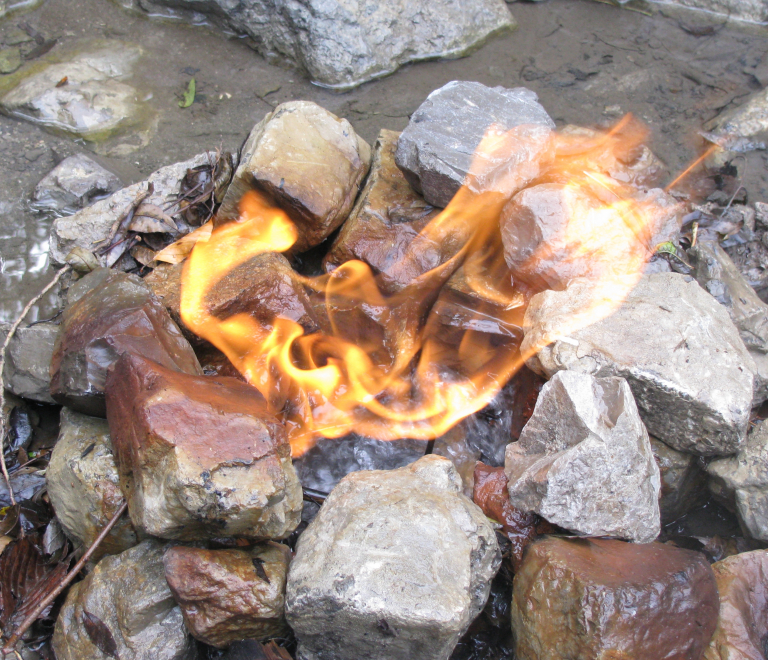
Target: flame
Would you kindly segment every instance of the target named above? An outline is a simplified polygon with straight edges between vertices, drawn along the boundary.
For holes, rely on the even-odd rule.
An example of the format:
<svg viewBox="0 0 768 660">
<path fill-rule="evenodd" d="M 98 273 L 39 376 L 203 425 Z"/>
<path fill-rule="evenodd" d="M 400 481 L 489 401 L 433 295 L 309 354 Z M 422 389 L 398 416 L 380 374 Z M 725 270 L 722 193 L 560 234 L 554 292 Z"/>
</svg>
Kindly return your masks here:
<svg viewBox="0 0 768 660">
<path fill-rule="evenodd" d="M 277 316 L 267 325 L 242 312 L 221 320 L 208 311 L 205 295 L 232 269 L 264 253 L 289 251 L 298 233 L 288 215 L 254 190 L 242 196 L 239 220 L 216 228 L 208 240 L 197 242 L 185 264 L 182 281 L 181 315 L 187 327 L 219 348 L 285 422 L 295 457 L 308 449 L 317 437 L 340 437 L 353 432 L 384 440 L 403 438 L 430 439 L 442 435 L 463 418 L 485 406 L 530 355 L 521 355 L 519 328 L 531 289 L 513 281 L 499 239 L 499 217 L 512 196 L 532 181 L 563 181 L 570 210 L 569 220 L 559 240 L 562 254 L 540 249 L 530 258 L 531 266 L 546 258 L 576 263 L 587 258 L 599 283 L 593 300 L 568 322 L 567 333 L 610 314 L 635 285 L 655 247 L 650 243 L 658 214 L 652 203 L 637 200 L 637 190 L 606 175 L 618 157 L 642 143 L 637 130 L 627 138 L 628 119 L 609 132 L 588 137 L 557 135 L 539 126 L 521 126 L 506 132 L 492 127 L 481 142 L 466 181 L 449 205 L 417 235 L 399 261 L 379 276 L 361 261 L 349 261 L 327 275 L 311 278 L 297 276 L 306 288 L 324 297 L 329 331 L 308 334 L 295 321 Z M 446 327 L 441 318 L 461 311 L 462 327 Z M 456 296 L 446 284 L 453 275 L 461 279 L 463 294 Z M 432 264 L 424 255 L 440 255 Z"/>
</svg>

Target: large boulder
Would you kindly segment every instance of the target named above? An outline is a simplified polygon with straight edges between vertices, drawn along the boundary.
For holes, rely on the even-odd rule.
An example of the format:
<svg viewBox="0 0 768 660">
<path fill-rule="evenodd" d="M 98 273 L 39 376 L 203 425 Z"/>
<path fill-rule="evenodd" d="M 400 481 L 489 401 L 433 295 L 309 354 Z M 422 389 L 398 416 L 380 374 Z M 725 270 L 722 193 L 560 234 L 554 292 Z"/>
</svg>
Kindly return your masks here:
<svg viewBox="0 0 768 660">
<path fill-rule="evenodd" d="M 584 279 L 573 280 L 564 291 L 547 291 L 534 296 L 526 313 L 524 324 L 525 336 L 521 349 L 524 355 L 532 355 L 527 364 L 534 370 L 548 376 L 565 369 L 590 373 L 596 376 L 621 376 L 627 380 L 634 395 L 642 419 L 650 433 L 675 449 L 703 456 L 726 455 L 737 452 L 745 440 L 753 393 L 754 364 L 726 310 L 691 278 L 676 273 L 658 273 L 642 277 L 624 301 L 615 300 L 616 311 L 604 318 L 590 318 L 584 313 L 603 301 L 595 298 L 605 295 L 605 289 Z M 574 328 L 574 320 L 586 320 L 582 327 Z"/>
<path fill-rule="evenodd" d="M 663 658 L 700 658 L 716 627 L 719 596 L 712 571 L 703 554 L 663 544 L 640 545 L 605 539 L 566 539 L 550 537 L 537 542 L 528 549 L 522 566 L 515 576 L 512 603 L 512 621 L 518 660 L 555 660 L 583 658 L 657 660 Z"/>
<path fill-rule="evenodd" d="M 59 327 L 52 323 L 37 323 L 26 327 L 21 327 L 17 329 L 7 348 L 3 369 L 5 388 L 18 396 L 44 403 L 55 403 L 50 393 L 51 378 L 50 373 L 50 364 Z M 0 331 L 0 335 L 4 340 L 10 326 L 4 326 Z"/>
<path fill-rule="evenodd" d="M 128 500 L 130 518 L 138 531 L 157 537 L 182 540 L 198 540 L 227 537 L 244 537 L 254 539 L 282 538 L 288 536 L 299 523 L 302 505 L 302 491 L 290 459 L 290 448 L 284 427 L 267 409 L 266 403 L 257 390 L 234 378 L 195 376 L 174 371 L 145 358 L 125 353 L 110 372 L 107 381 L 107 413 L 121 486 Z"/>
<path fill-rule="evenodd" d="M 462 634 L 482 609 L 501 559 L 493 528 L 480 509 L 461 493 L 461 482 L 449 460 L 428 455 L 410 466 L 387 472 L 375 471 L 354 473 L 344 478 L 334 489 L 319 512 L 300 537 L 287 583 L 286 616 L 299 641 L 299 658 L 306 660 L 321 658 L 386 660 L 397 658 L 447 660 Z"/>
</svg>

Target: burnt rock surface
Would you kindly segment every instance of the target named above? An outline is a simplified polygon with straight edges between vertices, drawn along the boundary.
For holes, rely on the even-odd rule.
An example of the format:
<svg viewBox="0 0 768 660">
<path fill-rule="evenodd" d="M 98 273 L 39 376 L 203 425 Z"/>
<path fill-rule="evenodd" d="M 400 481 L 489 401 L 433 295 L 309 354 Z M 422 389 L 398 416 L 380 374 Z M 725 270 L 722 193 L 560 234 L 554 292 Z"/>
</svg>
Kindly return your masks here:
<svg viewBox="0 0 768 660">
<path fill-rule="evenodd" d="M 71 303 L 64 311 L 51 362 L 51 394 L 56 401 L 88 415 L 105 416 L 104 391 L 107 371 L 123 353 L 130 352 L 144 356 L 168 368 L 191 374 L 203 373 L 193 351 L 163 307 L 138 277 L 106 269 L 97 269 L 83 278 L 71 293 Z"/>
<path fill-rule="evenodd" d="M 299 641 L 299 658 L 333 658 L 343 660 L 406 658 L 447 660 L 460 637 L 484 605 L 501 559 L 493 529 L 479 508 L 461 493 L 461 482 L 450 461 L 430 455 L 409 466 L 388 472 L 374 471 L 350 474 L 339 483 L 300 538 L 288 578 L 285 614 Z"/>
<path fill-rule="evenodd" d="M 5 388 L 18 396 L 44 403 L 55 403 L 50 393 L 50 364 L 59 327 L 52 323 L 39 323 L 25 327 L 21 327 L 17 329 L 7 348 L 3 369 Z M 5 339 L 8 327 L 2 327 L 0 331 L 0 336 Z"/>
<path fill-rule="evenodd" d="M 287 632 L 284 616 L 285 584 L 291 552 L 287 546 L 271 542 L 247 548 L 209 550 L 180 546 L 170 547 L 164 555 L 165 577 L 176 600 L 181 607 L 185 623 L 193 636 L 205 643 L 224 649 L 234 641 L 251 638 L 259 639 L 278 636 Z"/>
<path fill-rule="evenodd" d="M 648 660 L 666 658 L 700 658 L 717 624 L 718 592 L 712 570 L 702 554 L 658 543 L 642 545 L 599 539 L 566 539 L 550 537 L 535 543 L 528 549 L 522 567 L 513 580 L 512 621 L 516 639 L 516 652 L 518 660 L 557 660 L 589 658 L 640 658 Z"/>
<path fill-rule="evenodd" d="M 257 390 L 234 378 L 195 376 L 171 370 L 142 357 L 126 353 L 110 372 L 107 382 L 107 413 L 121 486 L 128 500 L 130 517 L 138 531 L 158 537 L 183 540 L 201 540 L 220 537 L 284 538 L 298 525 L 301 512 L 301 489 L 290 459 L 290 449 L 284 428 L 267 410 L 266 403 Z"/>
</svg>

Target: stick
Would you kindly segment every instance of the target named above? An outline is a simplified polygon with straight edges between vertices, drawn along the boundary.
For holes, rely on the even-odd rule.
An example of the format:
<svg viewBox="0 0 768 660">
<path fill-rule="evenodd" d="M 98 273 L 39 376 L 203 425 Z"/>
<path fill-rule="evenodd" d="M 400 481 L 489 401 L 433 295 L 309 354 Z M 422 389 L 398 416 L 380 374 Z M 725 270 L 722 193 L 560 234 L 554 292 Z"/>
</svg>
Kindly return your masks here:
<svg viewBox="0 0 768 660">
<path fill-rule="evenodd" d="M 40 602 L 33 612 L 29 614 L 12 635 L 0 652 L 4 656 L 15 651 L 14 647 L 26 631 L 37 619 L 45 609 L 72 581 L 79 573 L 98 547 L 126 510 L 128 505 L 125 500 L 85 553 L 70 572 L 66 575 L 58 586 L 46 597 Z"/>
<path fill-rule="evenodd" d="M 8 488 L 12 507 L 16 504 L 5 461 L 3 448 L 6 430 L 5 427 L 5 417 L 1 414 L 5 404 L 4 373 L 5 356 L 10 342 L 19 326 L 34 305 L 49 291 L 57 284 L 63 275 L 71 270 L 71 266 L 67 265 L 58 271 L 52 281 L 48 284 L 25 306 L 20 315 L 12 325 L 0 350 L 0 467 Z"/>
</svg>

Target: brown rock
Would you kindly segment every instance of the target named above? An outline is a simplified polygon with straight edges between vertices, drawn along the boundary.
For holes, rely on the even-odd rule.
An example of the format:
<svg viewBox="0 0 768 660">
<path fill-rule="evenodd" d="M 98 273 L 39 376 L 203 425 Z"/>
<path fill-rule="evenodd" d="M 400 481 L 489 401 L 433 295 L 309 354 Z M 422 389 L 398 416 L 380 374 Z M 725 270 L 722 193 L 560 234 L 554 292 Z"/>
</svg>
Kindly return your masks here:
<svg viewBox="0 0 768 660">
<path fill-rule="evenodd" d="M 163 307 L 138 277 L 120 272 L 103 269 L 97 269 L 83 278 L 72 296 L 76 299 L 65 309 L 54 349 L 51 365 L 51 394 L 56 401 L 88 415 L 105 417 L 104 389 L 107 371 L 123 353 L 129 352 L 144 356 L 170 369 L 190 374 L 201 374 L 201 368 L 193 351 Z"/>
<path fill-rule="evenodd" d="M 181 275 L 184 266 L 184 262 L 177 264 L 160 263 L 142 280 L 152 291 L 157 298 L 161 302 L 184 335 L 193 345 L 198 344 L 202 341 L 184 325 L 180 315 L 181 289 Z"/>
<path fill-rule="evenodd" d="M 107 412 L 121 485 L 129 503 L 129 513 L 137 530 L 161 538 L 193 540 L 221 537 L 280 538 L 287 536 L 299 524 L 302 505 L 302 492 L 292 464 L 285 429 L 267 410 L 266 403 L 257 390 L 234 378 L 194 376 L 173 371 L 137 355 L 125 354 L 110 372 L 107 382 Z"/>
<path fill-rule="evenodd" d="M 726 558 L 712 566 L 715 576 L 720 597 L 720 614 L 716 630 L 704 655 L 705 660 L 764 660 L 766 656 L 766 639 L 768 639 L 768 550 L 757 550 Z"/>
<path fill-rule="evenodd" d="M 549 537 L 530 546 L 521 567 L 513 582 L 512 619 L 516 640 L 516 652 L 518 660 L 623 660 L 700 659 L 717 624 L 718 598 L 714 575 L 704 556 L 695 552 L 657 543 L 641 545 L 601 539 L 569 539 Z"/>
<path fill-rule="evenodd" d="M 193 636 L 205 643 L 220 648 L 226 648 L 231 642 L 243 639 L 259 639 L 282 635 L 287 629 L 284 618 L 285 587 L 290 554 L 287 546 L 271 542 L 249 548 L 217 550 L 208 550 L 179 546 L 168 549 L 164 557 L 166 579 L 176 600 L 180 604 L 187 627 Z"/>
</svg>

